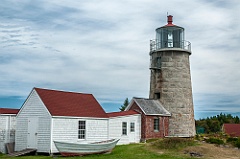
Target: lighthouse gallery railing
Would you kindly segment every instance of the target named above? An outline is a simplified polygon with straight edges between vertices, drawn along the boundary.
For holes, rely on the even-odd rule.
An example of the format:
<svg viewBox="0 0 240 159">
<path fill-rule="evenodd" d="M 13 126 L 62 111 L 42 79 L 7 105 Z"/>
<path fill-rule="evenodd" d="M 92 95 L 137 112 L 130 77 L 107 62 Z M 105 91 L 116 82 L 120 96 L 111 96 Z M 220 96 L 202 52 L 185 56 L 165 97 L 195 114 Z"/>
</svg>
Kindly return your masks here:
<svg viewBox="0 0 240 159">
<path fill-rule="evenodd" d="M 159 49 L 170 48 L 179 48 L 184 49 L 190 51 L 191 51 L 191 43 L 188 41 L 183 40 L 185 41 L 160 41 L 156 39 L 152 39 L 151 41 L 150 39 L 150 52 L 155 51 Z"/>
</svg>

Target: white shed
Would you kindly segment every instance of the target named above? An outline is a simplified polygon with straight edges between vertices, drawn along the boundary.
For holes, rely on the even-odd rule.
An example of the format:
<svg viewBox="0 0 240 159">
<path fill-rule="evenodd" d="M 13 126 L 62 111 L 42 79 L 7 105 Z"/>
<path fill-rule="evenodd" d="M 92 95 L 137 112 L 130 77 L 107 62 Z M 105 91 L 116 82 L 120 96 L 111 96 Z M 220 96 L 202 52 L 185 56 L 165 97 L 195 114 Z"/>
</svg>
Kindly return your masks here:
<svg viewBox="0 0 240 159">
<path fill-rule="evenodd" d="M 139 143 L 141 138 L 141 114 L 133 110 L 129 110 L 131 111 L 124 111 L 118 112 L 108 113 L 109 119 L 109 138 L 118 138 L 121 140 L 117 143 L 120 144 Z"/>
<path fill-rule="evenodd" d="M 16 116 L 17 112 L 18 114 L 19 109 L 18 109 L 0 108 L 0 152 L 2 153 L 7 153 L 5 145 L 7 143 L 14 143 L 15 137 L 16 118 Z"/>
<path fill-rule="evenodd" d="M 108 123 L 109 119 L 107 115 L 92 94 L 87 94 L 44 89 L 38 88 L 33 88 L 33 89 L 21 108 L 17 116 L 16 138 L 15 143 L 15 150 L 18 151 L 28 148 L 33 148 L 37 149 L 37 152 L 49 153 L 50 154 L 58 152 L 53 142 L 54 140 L 63 141 L 86 142 L 98 141 L 107 140 L 109 136 L 108 133 Z"/>
</svg>

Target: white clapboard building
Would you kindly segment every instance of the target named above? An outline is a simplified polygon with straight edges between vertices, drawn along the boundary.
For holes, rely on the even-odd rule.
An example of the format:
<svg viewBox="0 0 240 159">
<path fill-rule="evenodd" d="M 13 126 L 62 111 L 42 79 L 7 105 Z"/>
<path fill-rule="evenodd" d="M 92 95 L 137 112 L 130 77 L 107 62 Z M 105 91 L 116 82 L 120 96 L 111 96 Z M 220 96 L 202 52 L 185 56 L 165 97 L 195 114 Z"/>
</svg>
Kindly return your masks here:
<svg viewBox="0 0 240 159">
<path fill-rule="evenodd" d="M 37 149 L 37 152 L 49 153 L 50 154 L 58 152 L 53 141 L 82 142 L 94 142 L 106 140 L 114 138 L 120 138 L 119 144 L 126 144 L 140 141 L 141 133 L 141 115 L 132 110 L 123 113 L 119 112 L 115 113 L 106 113 L 97 101 L 92 94 L 88 94 L 45 89 L 39 88 L 33 88 L 20 110 L 17 116 L 16 136 L 15 143 L 15 150 L 18 151 L 30 148 Z"/>
<path fill-rule="evenodd" d="M 15 139 L 15 135 L 16 119 L 16 114 L 17 114 L 19 110 L 18 109 L 0 108 L 0 152 L 2 153 L 6 153 L 6 143 L 14 143 Z"/>
<path fill-rule="evenodd" d="M 124 111 L 118 112 L 108 113 L 109 119 L 109 138 L 118 138 L 122 139 L 117 143 L 120 144 L 136 143 L 140 142 L 141 136 L 141 114 L 133 110 L 129 110 L 131 111 Z"/>
</svg>

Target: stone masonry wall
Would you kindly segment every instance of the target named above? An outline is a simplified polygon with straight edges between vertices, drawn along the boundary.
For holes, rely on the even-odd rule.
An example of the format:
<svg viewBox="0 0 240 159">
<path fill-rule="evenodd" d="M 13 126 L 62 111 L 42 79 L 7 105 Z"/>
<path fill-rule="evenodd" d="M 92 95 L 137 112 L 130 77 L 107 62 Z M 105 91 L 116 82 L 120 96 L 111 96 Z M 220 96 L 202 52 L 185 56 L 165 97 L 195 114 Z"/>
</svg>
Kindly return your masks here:
<svg viewBox="0 0 240 159">
<path fill-rule="evenodd" d="M 151 53 L 150 55 L 152 59 L 156 59 L 157 57 L 161 57 L 161 69 L 151 69 L 150 92 L 150 99 L 155 99 L 155 93 L 160 93 L 160 101 L 163 105 L 171 114 L 169 121 L 169 136 L 178 136 L 189 137 L 195 135 L 195 126 L 192 93 L 191 78 L 190 71 L 189 56 L 189 52 L 185 51 L 171 50 L 165 50 L 163 51 L 159 51 Z"/>
</svg>

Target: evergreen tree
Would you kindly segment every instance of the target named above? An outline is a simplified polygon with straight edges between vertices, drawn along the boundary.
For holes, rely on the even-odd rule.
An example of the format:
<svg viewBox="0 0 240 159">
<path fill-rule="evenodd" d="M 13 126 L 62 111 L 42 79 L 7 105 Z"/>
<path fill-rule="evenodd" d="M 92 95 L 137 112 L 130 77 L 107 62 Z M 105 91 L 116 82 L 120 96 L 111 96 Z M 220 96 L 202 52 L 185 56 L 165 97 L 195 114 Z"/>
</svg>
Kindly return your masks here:
<svg viewBox="0 0 240 159">
<path fill-rule="evenodd" d="M 204 120 L 204 118 L 202 119 L 196 120 L 196 127 L 200 127 L 204 128 L 206 134 L 207 133 L 213 133 L 220 132 L 221 130 L 222 125 L 225 123 L 240 123 L 240 121 L 238 120 L 240 120 L 238 116 L 235 117 L 230 114 L 226 114 L 220 113 L 219 115 L 205 118 Z"/>
<path fill-rule="evenodd" d="M 240 122 L 238 115 L 237 117 L 236 115 L 234 123 L 239 124 Z"/>
<path fill-rule="evenodd" d="M 125 109 L 129 104 L 128 98 L 126 98 L 123 104 L 124 105 L 121 105 L 120 109 L 119 107 L 120 111 L 124 111 Z"/>
</svg>

